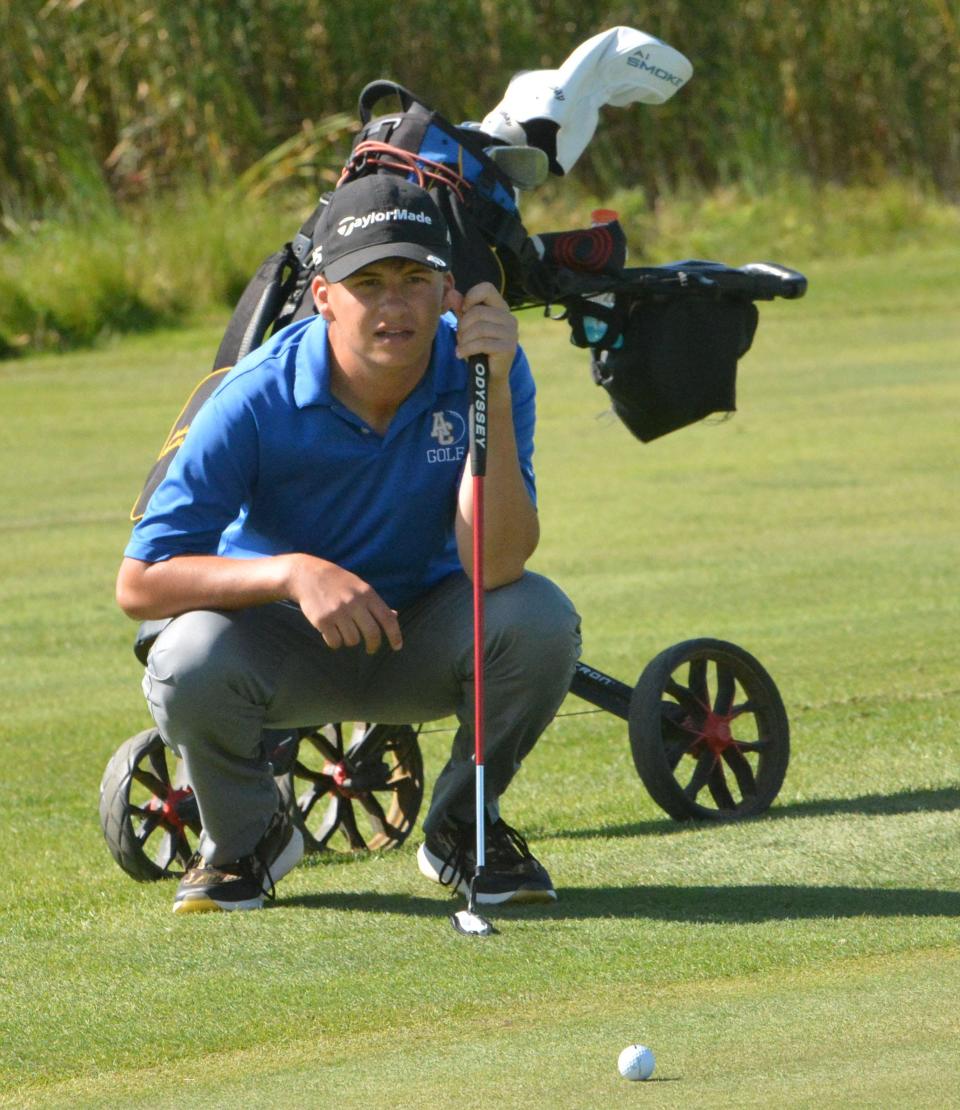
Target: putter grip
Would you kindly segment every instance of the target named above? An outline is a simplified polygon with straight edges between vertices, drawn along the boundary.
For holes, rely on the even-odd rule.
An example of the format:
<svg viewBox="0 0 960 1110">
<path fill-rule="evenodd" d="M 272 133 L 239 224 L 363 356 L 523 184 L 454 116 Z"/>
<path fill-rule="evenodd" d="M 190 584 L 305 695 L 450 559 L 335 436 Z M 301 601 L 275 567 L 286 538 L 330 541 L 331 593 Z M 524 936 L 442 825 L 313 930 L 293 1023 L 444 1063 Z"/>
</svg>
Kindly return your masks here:
<svg viewBox="0 0 960 1110">
<path fill-rule="evenodd" d="M 475 478 L 485 476 L 486 466 L 488 423 L 488 383 L 489 363 L 487 355 L 475 355 L 468 363 L 470 377 L 471 401 L 469 416 L 469 448 L 472 474 Z"/>
</svg>

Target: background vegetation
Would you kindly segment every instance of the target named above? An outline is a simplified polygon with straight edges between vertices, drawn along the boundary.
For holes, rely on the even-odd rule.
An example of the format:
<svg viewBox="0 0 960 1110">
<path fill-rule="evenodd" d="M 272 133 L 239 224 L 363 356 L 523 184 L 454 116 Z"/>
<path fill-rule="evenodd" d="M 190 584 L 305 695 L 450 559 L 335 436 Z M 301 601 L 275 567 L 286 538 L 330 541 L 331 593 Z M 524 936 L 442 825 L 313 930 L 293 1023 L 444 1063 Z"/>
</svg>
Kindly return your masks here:
<svg viewBox="0 0 960 1110">
<path fill-rule="evenodd" d="M 629 4 L 586 0 L 410 0 L 388 6 L 376 0 L 235 0 L 227 5 L 198 0 L 0 0 L 0 355 L 89 343 L 105 333 L 147 328 L 226 310 L 262 257 L 290 237 L 321 191 L 332 186 L 350 146 L 358 92 L 370 80 L 387 75 L 409 86 L 455 121 L 482 117 L 500 98 L 512 73 L 557 64 L 580 42 L 603 28 L 625 23 L 659 35 L 692 58 L 696 76 L 662 108 L 607 109 L 593 143 L 568 180 L 556 180 L 525 198 L 524 216 L 533 231 L 578 226 L 596 199 L 621 208 L 635 262 L 704 255 L 734 262 L 772 255 L 801 268 L 812 258 L 941 241 L 960 226 L 960 0 L 857 0 L 832 6 L 815 0 L 636 0 Z"/>
<path fill-rule="evenodd" d="M 691 181 L 707 186 L 744 180 L 760 187 L 785 171 L 823 183 L 877 182 L 892 174 L 923 179 L 956 198 L 960 189 L 960 33 L 956 0 L 865 0 L 833 5 L 814 0 L 637 0 L 621 4 L 592 0 L 482 0 L 410 0 L 386 6 L 377 0 L 234 0 L 229 4 L 182 0 L 175 4 L 104 0 L 8 0 L 0 79 L 5 90 L 0 127 L 3 179 L 0 204 L 7 225 L 86 205 L 104 194 L 128 199 L 193 177 L 224 185 L 294 133 L 314 138 L 317 124 L 334 113 L 352 112 L 360 88 L 374 77 L 389 76 L 410 86 L 454 119 L 483 118 L 516 70 L 556 66 L 578 43 L 605 27 L 623 23 L 649 30 L 689 55 L 697 75 L 684 92 L 658 112 L 612 111 L 577 176 L 607 188 L 625 181 L 653 196 L 665 186 Z M 338 152 L 307 160 L 307 176 L 336 166 Z"/>
</svg>

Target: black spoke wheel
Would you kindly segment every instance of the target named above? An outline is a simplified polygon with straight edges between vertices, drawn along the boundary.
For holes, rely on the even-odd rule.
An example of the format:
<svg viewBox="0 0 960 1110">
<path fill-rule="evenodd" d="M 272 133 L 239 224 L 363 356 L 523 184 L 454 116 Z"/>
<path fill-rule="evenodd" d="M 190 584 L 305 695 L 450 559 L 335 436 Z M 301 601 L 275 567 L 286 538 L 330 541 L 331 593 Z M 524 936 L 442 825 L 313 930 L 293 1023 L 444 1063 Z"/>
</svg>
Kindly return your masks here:
<svg viewBox="0 0 960 1110">
<path fill-rule="evenodd" d="M 151 881 L 181 875 L 197 844 L 201 828 L 198 808 L 192 790 L 180 780 L 181 764 L 164 743 L 157 729 L 148 729 L 128 739 L 110 759 L 101 782 L 99 809 L 101 826 L 111 854 L 121 868 L 137 881 Z"/>
<path fill-rule="evenodd" d="M 789 760 L 789 724 L 783 703 L 773 679 L 753 656 L 735 644 L 713 639 L 696 639 L 679 643 L 656 656 L 642 672 L 630 699 L 629 734 L 634 762 L 639 775 L 654 801 L 676 820 L 733 820 L 756 816 L 769 808 L 783 784 Z"/>
<path fill-rule="evenodd" d="M 331 724 L 301 734 L 296 760 L 286 775 L 277 781 L 304 836 L 306 850 L 315 852 L 327 848 L 343 847 L 350 852 L 395 848 L 403 843 L 414 827 L 424 793 L 423 763 L 416 730 L 409 725 L 374 724 L 354 730 L 350 744 L 345 746 L 342 724 Z M 345 843 L 334 837 L 339 830 Z"/>
</svg>

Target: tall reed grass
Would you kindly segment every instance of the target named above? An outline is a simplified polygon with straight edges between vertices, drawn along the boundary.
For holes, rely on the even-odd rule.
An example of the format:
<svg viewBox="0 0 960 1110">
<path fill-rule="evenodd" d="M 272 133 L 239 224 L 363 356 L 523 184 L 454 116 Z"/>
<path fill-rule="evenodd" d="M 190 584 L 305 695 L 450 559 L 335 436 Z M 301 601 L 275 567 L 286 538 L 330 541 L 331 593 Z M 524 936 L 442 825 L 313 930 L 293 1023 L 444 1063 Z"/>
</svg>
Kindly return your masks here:
<svg viewBox="0 0 960 1110">
<path fill-rule="evenodd" d="M 512 72 L 557 64 L 580 42 L 602 28 L 624 23 L 648 30 L 683 50 L 695 63 L 695 79 L 664 107 L 606 110 L 594 141 L 571 175 L 526 198 L 525 218 L 532 231 L 578 225 L 595 197 L 622 210 L 635 262 L 694 255 L 730 259 L 773 254 L 797 265 L 826 253 L 854 253 L 956 233 L 960 192 L 960 6 L 959 0 L 858 0 L 836 5 L 807 0 L 637 0 L 630 4 L 593 1 L 411 0 L 388 6 L 373 0 L 233 0 L 229 5 L 197 0 L 0 0 L 0 354 L 89 343 L 101 334 L 169 323 L 231 305 L 259 259 L 288 237 L 322 191 L 334 184 L 356 128 L 355 99 L 367 81 L 389 75 L 454 119 L 480 118 L 498 101 Z"/>
<path fill-rule="evenodd" d="M 259 261 L 293 234 L 301 215 L 288 201 L 277 203 L 238 202 L 233 194 L 192 188 L 133 209 L 104 213 L 83 221 L 45 221 L 30 235 L 18 236 L 0 246 L 0 359 L 28 350 L 55 350 L 87 345 L 106 335 L 178 323 L 221 311 L 236 301 Z"/>
<path fill-rule="evenodd" d="M 598 139 L 574 173 L 589 186 L 608 189 L 626 181 L 651 197 L 680 183 L 764 185 L 788 172 L 831 183 L 877 183 L 892 175 L 921 180 L 954 197 L 960 196 L 960 11 L 957 0 L 859 0 L 833 5 L 814 0 L 642 0 L 619 4 L 595 0 L 409 0 L 387 6 L 375 0 L 233 0 L 229 3 L 104 0 L 1 0 L 0 76 L 0 217 L 9 231 L 44 216 L 91 211 L 109 198 L 132 199 L 191 180 L 222 186 L 280 144 L 335 112 L 352 112 L 359 90 L 371 79 L 388 75 L 412 88 L 454 119 L 481 118 L 499 99 L 513 71 L 556 65 L 585 37 L 619 22 L 643 28 L 677 46 L 695 62 L 695 80 L 663 108 L 608 111 Z"/>
</svg>

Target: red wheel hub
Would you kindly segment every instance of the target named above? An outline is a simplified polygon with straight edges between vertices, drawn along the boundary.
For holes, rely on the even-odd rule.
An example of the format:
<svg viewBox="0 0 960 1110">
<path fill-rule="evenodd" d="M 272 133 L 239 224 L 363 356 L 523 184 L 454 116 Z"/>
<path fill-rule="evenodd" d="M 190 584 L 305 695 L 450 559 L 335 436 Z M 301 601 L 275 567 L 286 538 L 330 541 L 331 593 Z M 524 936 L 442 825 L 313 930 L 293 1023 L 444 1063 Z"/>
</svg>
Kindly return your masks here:
<svg viewBox="0 0 960 1110">
<path fill-rule="evenodd" d="M 178 834 L 182 833 L 186 826 L 186 822 L 181 817 L 179 811 L 180 804 L 187 798 L 192 797 L 193 792 L 189 786 L 182 788 L 171 788 L 165 798 L 153 797 L 146 808 L 150 813 L 159 813 L 161 821 L 169 830 Z"/>
<path fill-rule="evenodd" d="M 335 792 L 346 799 L 352 799 L 357 796 L 351 789 L 351 782 L 350 771 L 345 762 L 341 761 L 335 764 L 329 761 L 324 764 L 322 773 L 332 779 Z"/>
<path fill-rule="evenodd" d="M 698 758 L 705 748 L 713 753 L 718 759 L 723 752 L 731 747 L 738 747 L 737 741 L 732 737 L 731 722 L 740 713 L 719 714 L 708 708 L 702 721 L 697 722 L 688 716 L 682 723 L 683 728 L 694 734 L 694 739 L 688 750 L 688 754 Z"/>
</svg>

